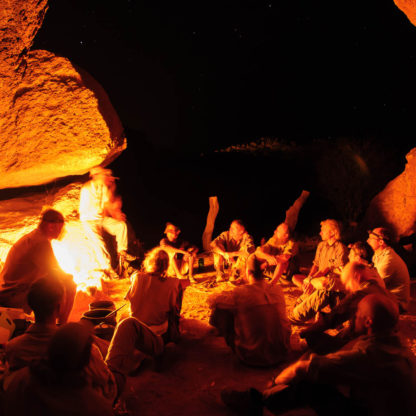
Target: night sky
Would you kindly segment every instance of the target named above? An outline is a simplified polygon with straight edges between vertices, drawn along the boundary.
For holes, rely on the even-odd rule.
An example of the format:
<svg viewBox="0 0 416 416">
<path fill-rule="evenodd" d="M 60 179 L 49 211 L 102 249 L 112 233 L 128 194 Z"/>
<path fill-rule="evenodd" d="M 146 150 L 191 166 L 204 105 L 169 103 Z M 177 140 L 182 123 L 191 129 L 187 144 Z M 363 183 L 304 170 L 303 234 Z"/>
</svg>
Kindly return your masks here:
<svg viewBox="0 0 416 416">
<path fill-rule="evenodd" d="M 124 194 L 128 216 L 140 218 L 134 227 L 141 228 L 155 206 L 166 202 L 155 189 L 146 188 L 146 172 L 155 168 L 159 180 L 151 185 L 163 193 L 163 176 L 174 172 L 185 159 L 168 163 L 169 155 L 190 155 L 186 162 L 189 169 L 199 163 L 196 155 L 235 144 L 271 137 L 301 143 L 319 139 L 335 140 L 342 137 L 354 139 L 369 138 L 397 148 L 404 154 L 414 144 L 416 95 L 416 29 L 392 1 L 218 1 L 52 0 L 43 25 L 35 39 L 33 49 L 45 49 L 67 58 L 89 72 L 106 90 L 125 128 L 129 147 L 120 164 L 129 165 L 133 159 L 140 161 L 140 153 L 151 152 L 154 162 L 142 161 L 142 167 L 123 171 L 122 180 L 130 180 L 147 201 L 139 207 L 137 198 L 131 203 Z M 155 210 L 162 216 L 185 221 L 178 213 L 191 203 L 188 198 L 176 209 Z M 245 210 L 241 208 L 223 217 L 224 224 Z M 216 190 L 205 189 L 199 193 L 205 204 L 207 196 Z M 198 181 L 193 179 L 187 188 L 198 188 Z M 304 184 L 298 182 L 292 194 L 304 188 Z M 260 205 L 269 203 L 263 191 Z M 166 170 L 162 171 L 157 159 L 163 160 Z M 120 183 L 119 188 L 126 194 L 129 190 Z M 256 180 L 247 182 L 247 186 L 256 186 Z M 281 210 L 287 209 L 286 199 Z M 175 193 L 168 194 L 171 202 Z M 230 180 L 241 180 L 241 175 Z M 175 183 L 180 189 L 184 183 Z"/>
<path fill-rule="evenodd" d="M 36 37 L 34 47 L 45 49 L 66 57 L 92 74 L 106 89 L 126 129 L 137 131 L 152 144 L 163 147 L 188 146 L 199 149 L 211 144 L 215 147 L 230 143 L 239 143 L 265 136 L 301 139 L 365 134 L 413 136 L 416 88 L 416 29 L 392 1 L 241 1 L 202 1 L 52 0 L 43 26 Z"/>
</svg>

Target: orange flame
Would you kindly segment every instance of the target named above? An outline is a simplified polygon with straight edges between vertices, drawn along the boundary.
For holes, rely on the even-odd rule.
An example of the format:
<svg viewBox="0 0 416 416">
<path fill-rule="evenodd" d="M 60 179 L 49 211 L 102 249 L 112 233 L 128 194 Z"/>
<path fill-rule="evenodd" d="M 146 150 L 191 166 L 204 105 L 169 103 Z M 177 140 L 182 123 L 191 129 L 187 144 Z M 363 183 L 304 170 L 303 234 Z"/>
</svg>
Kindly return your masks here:
<svg viewBox="0 0 416 416">
<path fill-rule="evenodd" d="M 52 243 L 53 250 L 59 264 L 65 272 L 73 275 L 74 281 L 77 285 L 79 290 L 87 291 L 88 288 L 95 287 L 100 290 L 102 289 L 101 278 L 104 277 L 102 270 L 100 270 L 100 263 L 96 256 L 95 252 L 90 243 L 87 239 L 83 230 L 82 224 L 78 221 L 66 222 L 64 235 L 58 240 L 53 240 Z"/>
</svg>

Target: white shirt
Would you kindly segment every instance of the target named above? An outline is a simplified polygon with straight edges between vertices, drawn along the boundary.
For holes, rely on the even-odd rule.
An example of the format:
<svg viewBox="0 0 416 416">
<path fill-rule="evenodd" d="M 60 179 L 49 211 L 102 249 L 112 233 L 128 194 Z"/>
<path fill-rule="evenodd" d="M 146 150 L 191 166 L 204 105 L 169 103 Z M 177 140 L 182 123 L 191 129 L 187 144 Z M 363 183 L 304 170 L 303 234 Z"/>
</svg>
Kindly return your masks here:
<svg viewBox="0 0 416 416">
<path fill-rule="evenodd" d="M 80 203 L 79 207 L 80 219 L 82 221 L 93 221 L 102 220 L 104 217 L 104 213 L 105 207 L 110 200 L 110 191 L 107 186 L 99 182 L 89 181 L 82 187 L 80 195 Z"/>
</svg>

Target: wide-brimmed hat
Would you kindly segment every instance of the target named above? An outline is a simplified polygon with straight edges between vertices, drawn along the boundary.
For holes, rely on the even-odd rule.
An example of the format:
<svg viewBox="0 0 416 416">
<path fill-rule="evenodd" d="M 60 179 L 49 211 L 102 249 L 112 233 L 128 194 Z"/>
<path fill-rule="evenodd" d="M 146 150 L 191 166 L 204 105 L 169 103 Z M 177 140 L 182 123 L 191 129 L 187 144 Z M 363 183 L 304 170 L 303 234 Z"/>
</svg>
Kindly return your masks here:
<svg viewBox="0 0 416 416">
<path fill-rule="evenodd" d="M 104 176 L 109 178 L 118 179 L 120 178 L 118 178 L 113 176 L 113 174 L 112 170 L 103 168 L 99 166 L 91 169 L 90 169 L 89 173 L 91 178 L 93 178 L 99 176 Z"/>
</svg>

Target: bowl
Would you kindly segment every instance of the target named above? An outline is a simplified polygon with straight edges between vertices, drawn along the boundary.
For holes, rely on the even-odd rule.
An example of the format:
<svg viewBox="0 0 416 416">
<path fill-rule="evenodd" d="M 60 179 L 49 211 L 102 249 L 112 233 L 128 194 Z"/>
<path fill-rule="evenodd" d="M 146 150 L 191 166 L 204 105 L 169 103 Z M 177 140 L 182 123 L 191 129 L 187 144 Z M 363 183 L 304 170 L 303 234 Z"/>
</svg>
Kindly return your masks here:
<svg viewBox="0 0 416 416">
<path fill-rule="evenodd" d="M 113 312 L 113 310 L 109 309 L 95 309 L 84 312 L 84 313 L 81 318 L 89 321 L 95 326 L 104 323 L 111 325 L 116 325 L 116 314 L 112 314 L 111 316 L 107 317 L 109 314 Z"/>
</svg>

